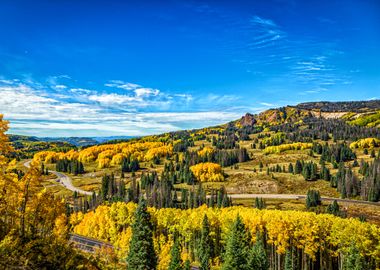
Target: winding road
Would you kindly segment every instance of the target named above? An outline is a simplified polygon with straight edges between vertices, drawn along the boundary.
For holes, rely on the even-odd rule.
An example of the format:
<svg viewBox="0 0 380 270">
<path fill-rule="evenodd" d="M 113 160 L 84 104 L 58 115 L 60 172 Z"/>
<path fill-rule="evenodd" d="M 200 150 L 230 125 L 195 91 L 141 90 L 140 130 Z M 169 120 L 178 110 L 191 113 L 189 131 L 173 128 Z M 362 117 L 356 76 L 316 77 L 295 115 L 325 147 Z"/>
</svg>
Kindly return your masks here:
<svg viewBox="0 0 380 270">
<path fill-rule="evenodd" d="M 50 173 L 52 173 L 57 176 L 57 177 L 56 181 L 58 182 L 64 187 L 74 192 L 76 191 L 78 193 L 85 195 L 92 195 L 92 192 L 86 191 L 76 187 L 73 185 L 70 177 L 60 172 L 49 170 Z M 31 159 L 23 163 L 24 167 L 30 168 Z"/>
<path fill-rule="evenodd" d="M 74 246 L 79 249 L 86 252 L 94 253 L 97 249 L 104 248 L 108 248 L 112 249 L 114 248 L 112 244 L 92 238 L 83 236 L 77 234 L 71 233 L 70 236 L 70 242 L 74 243 Z"/>
</svg>

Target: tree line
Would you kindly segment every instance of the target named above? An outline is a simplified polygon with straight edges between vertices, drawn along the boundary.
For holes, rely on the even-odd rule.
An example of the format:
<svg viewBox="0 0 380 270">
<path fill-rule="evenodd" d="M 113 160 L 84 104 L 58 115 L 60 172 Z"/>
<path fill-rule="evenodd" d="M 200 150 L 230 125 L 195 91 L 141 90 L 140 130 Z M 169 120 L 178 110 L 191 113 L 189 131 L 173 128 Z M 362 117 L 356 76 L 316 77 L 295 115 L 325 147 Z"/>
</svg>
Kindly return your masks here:
<svg viewBox="0 0 380 270">
<path fill-rule="evenodd" d="M 56 161 L 56 171 L 61 172 L 65 172 L 76 175 L 85 173 L 85 171 L 83 163 L 77 160 L 70 160 L 66 158 L 64 158 Z"/>
</svg>

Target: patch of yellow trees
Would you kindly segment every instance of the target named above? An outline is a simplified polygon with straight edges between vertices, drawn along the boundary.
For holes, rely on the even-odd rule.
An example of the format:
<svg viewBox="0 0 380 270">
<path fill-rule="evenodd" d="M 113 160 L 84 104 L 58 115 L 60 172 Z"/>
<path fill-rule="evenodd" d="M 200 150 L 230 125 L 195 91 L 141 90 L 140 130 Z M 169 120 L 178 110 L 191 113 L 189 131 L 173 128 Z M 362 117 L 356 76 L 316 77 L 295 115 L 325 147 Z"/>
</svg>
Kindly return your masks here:
<svg viewBox="0 0 380 270">
<path fill-rule="evenodd" d="M 207 156 L 212 154 L 214 151 L 215 150 L 211 147 L 207 146 L 202 149 L 198 151 L 198 155 L 202 157 L 207 157 Z"/>
<path fill-rule="evenodd" d="M 267 154 L 274 154 L 279 153 L 290 150 L 298 150 L 311 149 L 313 144 L 311 143 L 304 143 L 299 142 L 295 143 L 287 144 L 283 144 L 276 146 L 269 146 L 264 149 L 264 153 Z"/>
<path fill-rule="evenodd" d="M 172 155 L 173 151 L 173 148 L 171 144 L 165 144 L 162 142 L 126 142 L 124 143 L 112 144 L 98 145 L 86 148 L 78 152 L 73 150 L 66 153 L 61 152 L 45 151 L 39 152 L 34 155 L 34 160 L 38 162 L 49 163 L 55 163 L 57 160 L 66 158 L 70 160 L 76 159 L 84 163 L 97 162 L 99 168 L 104 168 L 106 167 L 120 165 L 123 159 L 129 156 L 140 161 L 150 161 L 158 157 L 164 157 Z"/>
<path fill-rule="evenodd" d="M 224 178 L 221 166 L 219 164 L 208 162 L 204 162 L 206 163 L 201 163 L 191 166 L 190 169 L 194 175 L 197 179 L 198 180 L 202 182 L 219 182 L 224 181 Z"/>
<path fill-rule="evenodd" d="M 359 148 L 370 148 L 379 147 L 380 145 L 380 139 L 374 138 L 366 138 L 364 139 L 360 139 L 350 144 L 350 148 L 354 149 Z"/>
<path fill-rule="evenodd" d="M 322 251 L 334 257 L 346 252 L 354 242 L 362 255 L 371 257 L 380 263 L 380 228 L 375 225 L 357 220 L 352 218 L 344 219 L 328 214 L 317 214 L 309 212 L 270 210 L 261 210 L 239 206 L 224 208 L 210 208 L 203 206 L 198 208 L 185 210 L 170 208 L 157 209 L 149 208 L 155 230 L 154 234 L 156 251 L 159 256 L 159 262 L 167 262 L 168 246 L 162 245 L 164 239 L 169 242 L 173 233 L 178 232 L 185 243 L 190 243 L 194 237 L 201 229 L 203 216 L 206 214 L 209 220 L 212 237 L 216 237 L 215 232 L 221 230 L 222 243 L 226 239 L 231 223 L 239 214 L 251 233 L 253 243 L 258 232 L 266 232 L 268 244 L 273 245 L 277 253 L 284 254 L 291 245 L 303 250 L 311 259 L 315 259 L 318 252 Z M 99 206 L 96 210 L 85 214 L 79 213 L 71 215 L 71 222 L 74 227 L 74 232 L 86 236 L 108 241 L 115 245 L 119 258 L 124 258 L 128 252 L 128 246 L 131 236 L 131 225 L 133 221 L 133 215 L 137 204 L 131 203 L 118 202 L 111 205 Z M 182 253 L 183 258 L 189 258 L 188 252 L 185 248 Z M 163 265 L 158 269 L 166 269 Z"/>
<path fill-rule="evenodd" d="M 0 113 L 0 236 L 0 269 L 32 269 L 41 268 L 41 266 L 49 266 L 58 269 L 65 269 L 72 268 L 73 266 L 84 269 L 93 269 L 88 261 L 74 250 L 67 242 L 69 230 L 64 200 L 55 196 L 46 189 L 42 184 L 42 179 L 36 162 L 31 162 L 30 168 L 23 174 L 18 170 L 16 160 L 10 160 L 5 156 L 10 152 L 14 151 L 5 132 L 8 130 L 8 122 L 3 120 L 3 116 Z M 57 156 L 47 152 L 43 158 L 53 159 Z M 37 158 L 42 159 L 42 155 L 38 155 Z"/>
</svg>

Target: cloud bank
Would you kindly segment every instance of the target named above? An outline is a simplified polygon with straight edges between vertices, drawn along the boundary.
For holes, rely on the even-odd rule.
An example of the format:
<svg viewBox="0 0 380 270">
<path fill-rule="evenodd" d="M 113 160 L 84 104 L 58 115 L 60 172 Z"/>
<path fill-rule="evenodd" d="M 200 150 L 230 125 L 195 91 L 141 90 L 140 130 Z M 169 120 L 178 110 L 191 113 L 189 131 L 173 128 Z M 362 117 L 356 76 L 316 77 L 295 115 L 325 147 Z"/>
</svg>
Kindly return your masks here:
<svg viewBox="0 0 380 270">
<path fill-rule="evenodd" d="M 72 87 L 68 84 L 61 84 L 58 78 L 46 84 L 30 80 L 13 79 L 0 81 L 0 91 L 2 95 L 0 102 L 0 113 L 4 114 L 5 118 L 11 121 L 10 128 L 10 133 L 40 136 L 102 136 L 127 135 L 136 136 L 160 133 L 188 128 L 196 128 L 223 123 L 238 118 L 242 114 L 241 110 L 233 110 L 231 103 L 238 99 L 234 96 L 221 96 L 213 94 L 202 97 L 194 97 L 188 93 L 181 93 L 169 94 L 160 90 L 141 86 L 137 84 L 117 80 L 108 82 L 104 84 L 105 89 L 97 90 L 78 87 Z M 214 103 L 216 107 L 210 106 L 210 102 Z"/>
</svg>

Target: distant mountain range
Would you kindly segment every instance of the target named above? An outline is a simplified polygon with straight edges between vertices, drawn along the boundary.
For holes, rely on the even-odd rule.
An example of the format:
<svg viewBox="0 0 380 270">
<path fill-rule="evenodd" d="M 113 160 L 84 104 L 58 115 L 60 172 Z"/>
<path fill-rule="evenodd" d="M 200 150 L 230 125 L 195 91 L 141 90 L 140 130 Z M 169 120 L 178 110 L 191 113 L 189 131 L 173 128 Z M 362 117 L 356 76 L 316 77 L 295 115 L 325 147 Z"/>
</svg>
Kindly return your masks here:
<svg viewBox="0 0 380 270">
<path fill-rule="evenodd" d="M 79 147 L 80 146 L 88 146 L 115 140 L 126 140 L 134 138 L 136 138 L 136 136 L 119 136 L 97 137 L 40 137 L 32 136 L 14 135 L 10 135 L 10 138 L 11 142 L 19 141 L 40 142 L 61 142 L 68 143 L 75 146 Z"/>
</svg>

